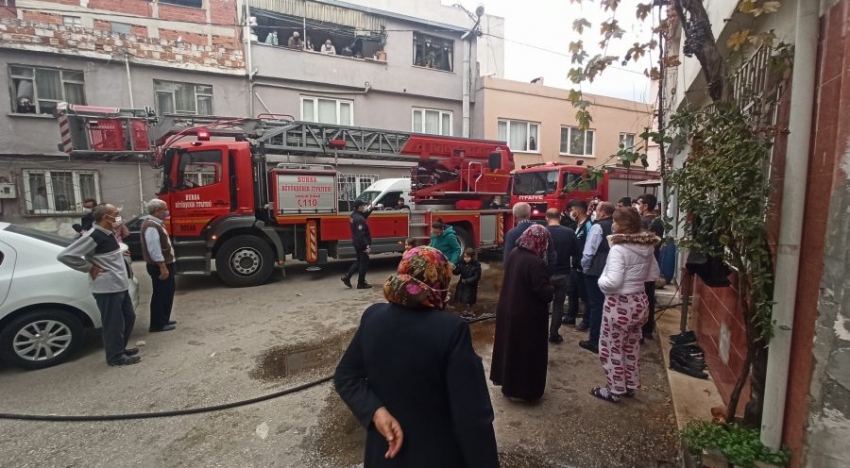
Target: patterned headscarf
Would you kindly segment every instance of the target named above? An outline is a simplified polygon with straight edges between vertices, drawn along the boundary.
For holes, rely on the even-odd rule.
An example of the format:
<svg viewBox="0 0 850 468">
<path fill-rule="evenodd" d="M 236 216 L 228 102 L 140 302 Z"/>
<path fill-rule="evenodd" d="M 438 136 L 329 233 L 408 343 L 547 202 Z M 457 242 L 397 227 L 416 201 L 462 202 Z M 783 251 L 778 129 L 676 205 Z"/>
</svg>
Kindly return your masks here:
<svg viewBox="0 0 850 468">
<path fill-rule="evenodd" d="M 431 308 L 444 309 L 452 274 L 450 264 L 439 250 L 426 246 L 412 248 L 404 253 L 398 268 L 398 273 L 390 276 L 386 281 L 383 288 L 386 299 L 391 303 L 397 304 L 410 308 Z"/>
<path fill-rule="evenodd" d="M 524 232 L 517 241 L 517 246 L 528 250 L 545 259 L 544 253 L 548 250 L 549 234 L 545 227 L 538 224 L 533 224 L 526 230 Z"/>
</svg>

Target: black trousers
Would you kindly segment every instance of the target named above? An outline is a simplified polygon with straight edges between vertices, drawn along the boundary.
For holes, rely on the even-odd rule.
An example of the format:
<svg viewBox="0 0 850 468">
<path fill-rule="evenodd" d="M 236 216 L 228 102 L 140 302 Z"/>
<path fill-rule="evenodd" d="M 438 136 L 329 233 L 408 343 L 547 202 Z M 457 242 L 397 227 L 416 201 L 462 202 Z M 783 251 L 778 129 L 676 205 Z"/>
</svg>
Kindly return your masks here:
<svg viewBox="0 0 850 468">
<path fill-rule="evenodd" d="M 585 275 L 585 282 L 588 296 L 587 313 L 590 330 L 589 337 L 590 342 L 593 347 L 598 347 L 602 321 L 602 314 L 606 296 L 599 287 L 598 283 L 600 276 L 595 276 Z"/>
<path fill-rule="evenodd" d="M 358 273 L 358 286 L 366 283 L 365 277 L 368 270 L 369 256 L 363 248 L 363 250 L 355 248 L 356 255 L 356 259 L 347 272 L 346 277 L 350 279 L 355 273 Z"/>
<path fill-rule="evenodd" d="M 159 280 L 160 272 L 159 265 L 147 263 L 146 266 L 147 271 L 151 278 L 152 284 L 152 293 L 150 305 L 150 329 L 161 329 L 170 321 L 176 287 L 174 271 L 174 264 L 167 264 L 167 268 L 169 272 L 168 278 L 164 280 Z"/>
<path fill-rule="evenodd" d="M 646 293 L 648 298 L 649 308 L 648 320 L 647 321 L 642 328 L 642 332 L 645 337 L 648 337 L 652 335 L 655 329 L 656 296 L 655 298 L 656 285 L 655 281 L 644 283 Z"/>
<path fill-rule="evenodd" d="M 568 292 L 571 287 L 569 274 L 553 275 L 550 281 L 554 288 L 554 295 L 552 305 L 552 314 L 549 333 L 552 336 L 557 335 L 562 322 L 564 307 Z"/>
<path fill-rule="evenodd" d="M 587 290 L 583 272 L 574 268 L 570 274 L 571 287 L 568 292 L 569 302 L 567 314 L 567 319 L 574 319 L 578 316 L 579 304 L 579 299 L 586 304 L 585 310 L 588 311 L 587 302 Z M 584 321 L 588 320 L 588 314 L 585 314 Z"/>
<path fill-rule="evenodd" d="M 136 317 L 129 292 L 125 291 L 110 293 L 97 293 L 93 294 L 101 316 L 102 328 L 102 337 L 107 363 L 113 363 L 124 354 L 124 350 L 129 342 L 130 336 L 133 329 Z"/>
</svg>

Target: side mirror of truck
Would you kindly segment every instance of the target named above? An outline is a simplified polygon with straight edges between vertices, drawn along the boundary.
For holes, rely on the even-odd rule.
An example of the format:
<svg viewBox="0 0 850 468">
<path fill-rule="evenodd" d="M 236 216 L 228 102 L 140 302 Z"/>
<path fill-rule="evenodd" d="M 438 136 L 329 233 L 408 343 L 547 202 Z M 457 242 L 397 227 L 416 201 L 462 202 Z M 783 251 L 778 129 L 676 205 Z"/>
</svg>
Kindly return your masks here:
<svg viewBox="0 0 850 468">
<path fill-rule="evenodd" d="M 384 209 L 384 205 L 382 204 L 378 204 L 373 207 L 377 210 L 382 210 Z"/>
</svg>

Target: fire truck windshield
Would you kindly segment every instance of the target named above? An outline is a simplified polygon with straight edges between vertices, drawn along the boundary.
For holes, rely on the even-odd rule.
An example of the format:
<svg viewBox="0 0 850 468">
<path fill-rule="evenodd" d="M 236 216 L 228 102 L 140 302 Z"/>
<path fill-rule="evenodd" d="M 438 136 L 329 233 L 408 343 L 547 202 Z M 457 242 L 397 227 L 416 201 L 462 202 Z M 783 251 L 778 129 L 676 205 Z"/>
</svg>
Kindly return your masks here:
<svg viewBox="0 0 850 468">
<path fill-rule="evenodd" d="M 538 171 L 514 174 L 513 187 L 513 195 L 542 195 L 555 193 L 558 182 L 558 170 L 552 170 L 550 171 Z"/>
</svg>

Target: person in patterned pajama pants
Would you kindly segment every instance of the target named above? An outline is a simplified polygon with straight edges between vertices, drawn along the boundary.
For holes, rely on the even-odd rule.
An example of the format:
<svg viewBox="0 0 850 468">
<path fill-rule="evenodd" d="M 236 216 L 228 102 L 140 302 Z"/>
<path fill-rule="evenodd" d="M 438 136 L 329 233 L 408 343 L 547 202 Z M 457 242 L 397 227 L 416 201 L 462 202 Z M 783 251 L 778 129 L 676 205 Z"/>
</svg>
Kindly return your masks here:
<svg viewBox="0 0 850 468">
<path fill-rule="evenodd" d="M 599 355 L 606 377 L 606 386 L 593 388 L 590 393 L 597 398 L 616 403 L 623 397 L 632 397 L 640 386 L 639 365 L 642 328 L 649 315 L 648 299 L 643 283 L 656 280 L 660 273 L 654 254 L 654 247 L 660 240 L 655 234 L 642 230 L 641 219 L 631 207 L 618 209 L 614 214 L 613 233 L 608 239 L 611 249 L 603 272 L 598 283 L 606 298 L 604 305 L 599 348 Z"/>
</svg>

